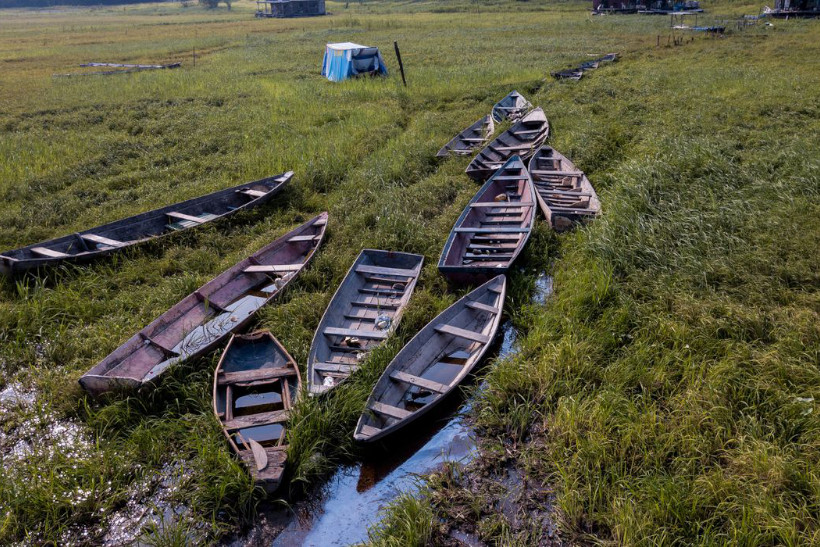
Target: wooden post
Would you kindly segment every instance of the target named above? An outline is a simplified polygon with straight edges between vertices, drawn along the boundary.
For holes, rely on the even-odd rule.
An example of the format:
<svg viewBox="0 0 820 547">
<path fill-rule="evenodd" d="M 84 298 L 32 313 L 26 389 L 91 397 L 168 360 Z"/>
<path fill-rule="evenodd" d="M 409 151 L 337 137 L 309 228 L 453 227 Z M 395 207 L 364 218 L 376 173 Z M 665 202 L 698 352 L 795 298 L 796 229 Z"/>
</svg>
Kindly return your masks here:
<svg viewBox="0 0 820 547">
<path fill-rule="evenodd" d="M 407 85 L 403 65 L 400 53 L 399 47 L 396 41 L 394 41 L 394 47 L 398 62 L 402 78 L 403 83 L 406 88 Z"/>
</svg>

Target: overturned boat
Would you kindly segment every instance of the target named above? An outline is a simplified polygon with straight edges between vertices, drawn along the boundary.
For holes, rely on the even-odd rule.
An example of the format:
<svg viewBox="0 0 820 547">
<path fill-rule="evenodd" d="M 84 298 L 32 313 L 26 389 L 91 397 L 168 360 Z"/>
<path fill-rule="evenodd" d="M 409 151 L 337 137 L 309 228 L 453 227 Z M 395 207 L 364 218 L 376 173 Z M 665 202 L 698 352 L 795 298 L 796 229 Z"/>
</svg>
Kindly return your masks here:
<svg viewBox="0 0 820 547">
<path fill-rule="evenodd" d="M 261 331 L 246 335 L 234 335 L 229 342 L 214 373 L 213 396 L 213 407 L 231 449 L 242 461 L 249 470 L 255 481 L 269 493 L 276 491 L 280 485 L 285 469 L 287 453 L 286 428 L 290 412 L 300 393 L 301 381 L 297 364 L 276 338 L 268 331 Z"/>
<path fill-rule="evenodd" d="M 593 186 L 583 172 L 577 169 L 571 161 L 550 146 L 542 146 L 530 160 L 529 169 L 539 205 L 545 217 L 553 229 L 560 232 L 571 228 L 574 224 L 586 222 L 600 214 L 601 205 Z"/>
<path fill-rule="evenodd" d="M 521 118 L 531 110 L 533 106 L 525 97 L 516 91 L 510 93 L 493 106 L 492 113 L 492 117 L 496 122 L 500 122 L 504 120 L 508 120 L 515 121 Z"/>
<path fill-rule="evenodd" d="M 499 275 L 466 295 L 439 315 L 419 332 L 392 360 L 373 389 L 354 432 L 354 439 L 364 443 L 372 443 L 383 439 L 427 414 L 455 390 L 486 354 L 499 328 L 506 291 L 506 276 Z"/>
<path fill-rule="evenodd" d="M 488 180 L 471 200 L 457 220 L 445 245 L 438 266 L 440 272 L 453 282 L 465 282 L 486 279 L 507 271 L 523 249 L 530 235 L 535 219 L 535 198 L 532 181 L 524 163 L 517 155 L 509 160 Z"/>
<path fill-rule="evenodd" d="M 308 357 L 307 384 L 311 395 L 321 394 L 335 387 L 353 373 L 372 350 L 381 345 L 397 326 L 416 285 L 423 263 L 423 255 L 389 251 L 365 249 L 360 253 L 334 295 L 316 331 Z"/>
<path fill-rule="evenodd" d="M 257 310 L 274 299 L 306 266 L 323 240 L 329 214 L 323 213 L 274 241 L 213 279 L 186 297 L 114 351 L 78 380 L 85 390 L 94 396 L 115 390 L 135 389 L 154 381 L 169 367 L 186 359 L 207 353 L 223 342 L 228 335 L 246 325 Z"/>
<path fill-rule="evenodd" d="M 517 155 L 523 160 L 529 158 L 532 154 L 546 139 L 549 133 L 549 123 L 542 109 L 538 107 L 529 113 L 490 143 L 476 156 L 468 166 L 466 170 L 467 175 L 480 182 L 488 178 L 510 158 Z"/>
<path fill-rule="evenodd" d="M 449 155 L 464 155 L 472 153 L 473 151 L 487 141 L 494 131 L 494 125 L 492 117 L 488 115 L 479 120 L 461 132 L 437 152 L 437 157 L 445 157 Z"/>
<path fill-rule="evenodd" d="M 167 235 L 174 232 L 198 226 L 265 203 L 281 191 L 286 183 L 292 179 L 293 171 L 241 185 L 106 224 L 84 231 L 4 252 L 0 256 L 0 272 L 11 275 L 32 269 L 67 262 L 81 262 L 107 255 L 125 248 Z"/>
</svg>

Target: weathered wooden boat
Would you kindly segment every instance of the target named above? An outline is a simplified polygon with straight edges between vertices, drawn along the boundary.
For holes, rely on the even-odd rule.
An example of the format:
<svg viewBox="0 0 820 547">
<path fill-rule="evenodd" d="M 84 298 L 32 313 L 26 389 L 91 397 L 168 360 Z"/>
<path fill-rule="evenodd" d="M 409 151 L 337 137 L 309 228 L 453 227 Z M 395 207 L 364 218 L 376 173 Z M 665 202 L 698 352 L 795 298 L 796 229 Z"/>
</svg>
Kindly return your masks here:
<svg viewBox="0 0 820 547">
<path fill-rule="evenodd" d="M 529 158 L 537 147 L 541 145 L 547 137 L 549 132 L 549 124 L 543 111 L 539 106 L 525 116 L 500 135 L 480 152 L 467 167 L 466 172 L 468 176 L 480 182 L 485 180 L 489 177 L 510 158 L 516 155 L 523 159 Z"/>
<path fill-rule="evenodd" d="M 220 422 L 230 447 L 246 466 L 257 483 L 269 493 L 274 492 L 280 485 L 285 468 L 287 451 L 286 428 L 290 412 L 300 392 L 301 380 L 297 364 L 280 343 L 269 331 L 261 331 L 250 334 L 232 336 L 215 370 L 213 389 L 213 408 L 217 418 Z"/>
<path fill-rule="evenodd" d="M 246 325 L 256 311 L 276 297 L 302 270 L 313 256 L 324 237 L 328 214 L 323 213 L 274 241 L 213 279 L 186 297 L 118 348 L 80 378 L 79 383 L 94 396 L 114 390 L 135 389 L 152 382 L 169 367 L 188 358 L 207 353 L 223 342 L 228 335 Z"/>
<path fill-rule="evenodd" d="M 315 333 L 308 357 L 308 387 L 311 395 L 321 394 L 335 387 L 353 373 L 371 350 L 380 345 L 394 331 L 413 292 L 423 264 L 423 256 L 409 253 L 365 249 L 360 253 L 333 297 Z"/>
<path fill-rule="evenodd" d="M 515 121 L 521 118 L 531 110 L 533 106 L 525 97 L 516 91 L 513 91 L 493 106 L 492 113 L 492 117 L 497 123 L 507 119 Z"/>
<path fill-rule="evenodd" d="M 568 70 L 553 72 L 550 74 L 556 79 L 562 80 L 566 79 L 575 81 L 579 80 L 583 77 L 584 73 L 582 69 L 568 69 Z"/>
<path fill-rule="evenodd" d="M 601 205 L 594 188 L 584 173 L 576 168 L 574 164 L 564 156 L 549 146 L 542 146 L 530 160 L 529 169 L 540 208 L 553 229 L 557 231 L 564 231 L 576 224 L 592 219 L 600 213 Z"/>
<path fill-rule="evenodd" d="M 476 122 L 460 133 L 438 151 L 437 157 L 445 157 L 451 154 L 456 155 L 463 155 L 471 153 L 485 142 L 491 136 L 494 131 L 494 123 L 492 117 L 488 115 Z"/>
<path fill-rule="evenodd" d="M 292 171 L 283 174 L 240 185 L 96 227 L 89 230 L 34 244 L 0 254 L 0 272 L 9 275 L 40 267 L 53 265 L 64 262 L 80 262 L 107 255 L 122 249 L 178 231 L 202 225 L 212 221 L 265 203 L 282 190 L 284 186 L 294 176 Z"/>
<path fill-rule="evenodd" d="M 499 275 L 471 292 L 443 312 L 427 325 L 398 353 L 385 370 L 372 391 L 354 432 L 354 439 L 364 443 L 371 443 L 382 440 L 430 412 L 451 394 L 486 354 L 497 332 L 500 323 L 506 290 L 506 276 Z"/>
<path fill-rule="evenodd" d="M 453 281 L 466 282 L 484 279 L 506 272 L 518 256 L 529 238 L 535 219 L 535 198 L 532 181 L 523 161 L 517 155 L 503 165 L 482 187 L 469 203 L 458 219 L 444 247 L 438 266 L 441 273 Z"/>
</svg>

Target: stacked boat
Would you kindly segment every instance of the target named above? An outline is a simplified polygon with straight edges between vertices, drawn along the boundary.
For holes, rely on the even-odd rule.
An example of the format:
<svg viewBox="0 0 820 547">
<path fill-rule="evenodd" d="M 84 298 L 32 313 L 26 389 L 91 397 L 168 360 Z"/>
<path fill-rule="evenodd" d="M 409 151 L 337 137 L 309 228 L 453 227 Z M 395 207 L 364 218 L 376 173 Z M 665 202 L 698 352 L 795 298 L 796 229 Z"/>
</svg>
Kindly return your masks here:
<svg viewBox="0 0 820 547">
<path fill-rule="evenodd" d="M 466 170 L 467 175 L 476 180 L 482 182 L 488 178 L 513 156 L 517 156 L 523 160 L 529 158 L 533 153 L 546 139 L 549 133 L 549 123 L 542 109 L 538 107 L 526 114 L 489 144 L 471 161 Z"/>
</svg>

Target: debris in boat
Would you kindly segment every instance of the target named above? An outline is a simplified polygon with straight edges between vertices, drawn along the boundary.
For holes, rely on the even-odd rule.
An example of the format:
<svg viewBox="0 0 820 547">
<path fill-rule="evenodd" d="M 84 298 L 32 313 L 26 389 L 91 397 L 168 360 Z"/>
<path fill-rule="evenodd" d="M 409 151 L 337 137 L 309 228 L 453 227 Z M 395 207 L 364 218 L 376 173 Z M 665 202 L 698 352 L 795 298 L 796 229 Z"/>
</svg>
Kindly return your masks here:
<svg viewBox="0 0 820 547">
<path fill-rule="evenodd" d="M 340 344 L 341 347 L 360 348 L 361 346 L 361 342 L 358 338 L 354 337 L 345 337 Z"/>
<path fill-rule="evenodd" d="M 375 321 L 375 325 L 377 329 L 381 330 L 385 330 L 389 328 L 392 323 L 392 319 L 387 315 L 378 315 Z"/>
<path fill-rule="evenodd" d="M 494 201 L 497 202 L 503 202 L 508 201 L 508 197 L 506 193 L 502 193 L 495 196 Z"/>
</svg>

